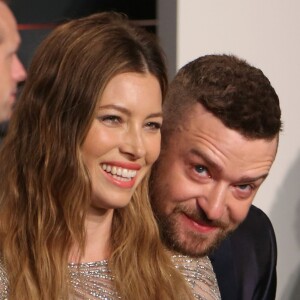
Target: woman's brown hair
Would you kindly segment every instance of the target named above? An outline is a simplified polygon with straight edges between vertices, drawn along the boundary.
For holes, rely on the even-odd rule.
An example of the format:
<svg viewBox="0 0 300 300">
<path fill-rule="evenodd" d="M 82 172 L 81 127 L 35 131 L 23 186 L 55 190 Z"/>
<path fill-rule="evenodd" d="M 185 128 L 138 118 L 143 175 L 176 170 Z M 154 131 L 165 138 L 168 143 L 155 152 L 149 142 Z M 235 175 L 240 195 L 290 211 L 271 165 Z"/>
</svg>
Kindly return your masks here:
<svg viewBox="0 0 300 300">
<path fill-rule="evenodd" d="M 82 252 L 85 244 L 84 220 L 91 196 L 91 185 L 88 173 L 81 157 L 81 148 L 95 115 L 98 102 L 107 84 L 115 75 L 125 72 L 152 73 L 160 83 L 163 98 L 166 92 L 167 78 L 163 55 L 155 39 L 143 30 L 132 25 L 125 16 L 115 13 L 101 13 L 72 21 L 56 28 L 38 48 L 29 69 L 27 81 L 10 123 L 9 130 L 0 153 L 0 243 L 2 259 L 8 275 L 9 285 L 9 299 L 68 299 L 70 295 L 69 277 L 67 265 L 71 247 L 75 240 Z M 189 291 L 182 277 L 173 266 L 159 239 L 158 229 L 150 207 L 147 191 L 147 177 L 136 191 L 128 207 L 116 209 L 113 219 L 112 242 L 112 253 L 109 263 L 115 278 L 116 288 L 123 299 L 190 299 Z"/>
</svg>

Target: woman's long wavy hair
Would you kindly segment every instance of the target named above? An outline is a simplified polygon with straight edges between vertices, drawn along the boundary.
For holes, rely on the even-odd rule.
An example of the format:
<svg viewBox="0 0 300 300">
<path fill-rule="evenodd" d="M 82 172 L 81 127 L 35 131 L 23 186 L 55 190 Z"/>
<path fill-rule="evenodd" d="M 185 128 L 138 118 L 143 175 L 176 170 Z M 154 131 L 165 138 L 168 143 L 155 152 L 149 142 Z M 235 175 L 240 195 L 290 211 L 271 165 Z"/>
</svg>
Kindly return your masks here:
<svg viewBox="0 0 300 300">
<path fill-rule="evenodd" d="M 167 79 L 163 55 L 155 39 L 143 30 L 132 25 L 125 16 L 115 13 L 101 13 L 59 25 L 37 49 L 28 73 L 27 81 L 10 123 L 8 133 L 0 152 L 0 240 L 2 260 L 7 271 L 9 283 L 9 300 L 68 299 L 72 290 L 69 283 L 68 262 L 70 251 L 74 241 L 79 244 L 82 254 L 85 246 L 85 215 L 91 199 L 91 185 L 88 173 L 81 156 L 81 148 L 95 115 L 98 104 L 104 89 L 113 76 L 125 72 L 151 73 L 159 80 L 163 97 L 167 88 Z M 116 210 L 113 218 L 111 268 L 114 275 L 116 288 L 123 299 L 190 299 L 190 292 L 182 276 L 177 272 L 159 239 L 158 229 L 150 207 L 147 191 L 148 178 L 146 177 L 136 191 L 130 203 L 127 207 Z"/>
</svg>

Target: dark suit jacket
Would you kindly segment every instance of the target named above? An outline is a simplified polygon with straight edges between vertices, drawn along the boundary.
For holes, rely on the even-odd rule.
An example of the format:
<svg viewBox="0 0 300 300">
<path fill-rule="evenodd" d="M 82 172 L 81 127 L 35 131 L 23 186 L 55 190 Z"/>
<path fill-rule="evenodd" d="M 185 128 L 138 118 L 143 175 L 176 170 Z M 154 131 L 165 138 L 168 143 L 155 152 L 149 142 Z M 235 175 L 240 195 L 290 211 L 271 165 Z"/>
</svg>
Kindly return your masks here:
<svg viewBox="0 0 300 300">
<path fill-rule="evenodd" d="M 235 232 L 222 242 L 210 257 L 216 274 L 222 298 L 222 300 L 274 300 L 276 292 L 276 274 L 277 252 L 276 240 L 274 230 L 268 217 L 261 210 L 254 206 L 252 206 L 245 221 L 241 224 Z"/>
</svg>

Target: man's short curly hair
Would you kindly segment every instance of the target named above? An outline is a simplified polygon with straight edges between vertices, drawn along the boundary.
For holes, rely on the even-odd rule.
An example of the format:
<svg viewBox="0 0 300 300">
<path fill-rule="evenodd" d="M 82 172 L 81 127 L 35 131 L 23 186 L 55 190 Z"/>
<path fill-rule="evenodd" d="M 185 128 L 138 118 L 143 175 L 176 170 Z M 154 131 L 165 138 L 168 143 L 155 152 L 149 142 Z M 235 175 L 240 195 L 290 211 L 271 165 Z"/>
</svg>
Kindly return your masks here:
<svg viewBox="0 0 300 300">
<path fill-rule="evenodd" d="M 192 109 L 196 103 L 201 103 L 205 108 L 222 121 L 225 126 L 229 128 L 237 131 L 248 138 L 254 138 L 271 139 L 277 136 L 282 127 L 280 106 L 278 97 L 268 78 L 264 75 L 262 71 L 250 65 L 245 61 L 234 56 L 230 55 L 208 55 L 199 58 L 189 63 L 180 69 L 170 86 L 169 91 L 164 106 L 164 134 L 168 136 L 168 134 L 178 127 L 183 119 L 188 118 L 188 111 Z"/>
</svg>

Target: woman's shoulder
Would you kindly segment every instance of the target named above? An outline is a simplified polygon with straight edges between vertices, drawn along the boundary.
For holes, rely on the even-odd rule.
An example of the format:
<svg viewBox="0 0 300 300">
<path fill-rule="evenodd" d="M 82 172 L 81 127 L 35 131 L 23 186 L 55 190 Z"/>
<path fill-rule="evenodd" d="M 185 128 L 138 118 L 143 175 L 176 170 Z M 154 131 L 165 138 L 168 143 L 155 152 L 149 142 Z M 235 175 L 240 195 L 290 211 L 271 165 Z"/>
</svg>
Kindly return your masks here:
<svg viewBox="0 0 300 300">
<path fill-rule="evenodd" d="M 221 299 L 220 293 L 216 277 L 210 260 L 207 256 L 196 258 L 191 257 L 182 255 L 173 255 L 172 258 L 175 265 L 181 272 L 184 276 L 187 281 L 192 288 L 193 293 L 196 299 L 203 300 L 216 300 Z"/>
<path fill-rule="evenodd" d="M 0 300 L 4 300 L 8 299 L 8 279 L 7 274 L 2 258 L 0 258 Z"/>
</svg>

